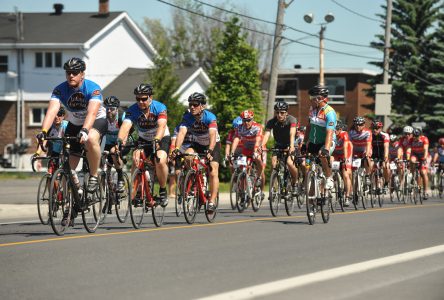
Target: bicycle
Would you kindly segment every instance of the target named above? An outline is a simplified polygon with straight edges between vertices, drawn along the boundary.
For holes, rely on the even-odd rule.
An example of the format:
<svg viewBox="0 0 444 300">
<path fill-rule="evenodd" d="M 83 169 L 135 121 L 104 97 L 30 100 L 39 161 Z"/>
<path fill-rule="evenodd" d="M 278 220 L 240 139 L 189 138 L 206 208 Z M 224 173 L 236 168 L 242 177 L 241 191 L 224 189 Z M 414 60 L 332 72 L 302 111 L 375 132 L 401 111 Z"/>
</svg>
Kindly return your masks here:
<svg viewBox="0 0 444 300">
<path fill-rule="evenodd" d="M 208 222 L 212 223 L 216 218 L 219 200 L 219 195 L 217 195 L 213 210 L 209 208 L 209 202 L 210 192 L 208 188 L 208 183 L 210 168 L 204 154 L 192 153 L 183 153 L 183 157 L 191 157 L 191 161 L 184 162 L 187 164 L 187 172 L 184 180 L 183 193 L 183 211 L 185 219 L 188 224 L 193 224 L 197 214 L 200 211 L 201 207 L 204 207 L 206 218 Z"/>
<path fill-rule="evenodd" d="M 359 158 L 355 156 L 352 162 L 352 174 L 353 196 L 353 200 L 352 202 L 354 206 L 355 210 L 358 210 L 358 204 L 360 199 L 364 210 L 369 207 L 369 202 L 373 202 L 373 195 L 371 192 L 373 188 L 372 186 L 371 179 L 369 184 L 367 183 L 365 169 L 362 165 L 362 161 L 366 158 Z"/>
<path fill-rule="evenodd" d="M 263 199 L 262 190 L 260 186 L 260 175 L 257 174 L 256 166 L 252 158 L 245 156 L 241 155 L 237 157 L 238 172 L 236 186 L 236 207 L 239 213 L 242 213 L 251 203 L 253 211 L 256 212 L 259 210 Z"/>
<path fill-rule="evenodd" d="M 306 175 L 306 187 L 305 191 L 306 195 L 306 208 L 308 220 L 310 225 L 314 225 L 316 220 L 316 214 L 320 209 L 322 217 L 324 223 L 328 223 L 330 219 L 330 215 L 332 202 L 332 197 L 331 190 L 325 189 L 326 179 L 325 175 L 323 173 L 320 158 L 311 154 L 307 154 L 306 161 L 307 174 Z"/>
<path fill-rule="evenodd" d="M 233 172 L 230 179 L 230 187 L 229 185 L 230 193 L 230 201 L 231 209 L 233 210 L 237 209 L 236 202 L 237 188 L 237 184 L 238 176 L 240 172 L 240 166 L 243 162 L 241 156 L 237 156 L 235 157 L 230 157 L 230 162 L 233 166 Z"/>
<path fill-rule="evenodd" d="M 344 212 L 345 210 L 345 206 L 344 202 L 345 200 L 344 181 L 341 174 L 342 170 L 345 167 L 343 159 L 339 161 L 333 161 L 332 164 L 332 176 L 334 183 L 334 189 L 332 190 L 332 194 L 334 194 L 334 199 L 332 203 L 331 209 L 333 213 L 337 210 L 337 205 L 339 204 L 341 211 Z"/>
<path fill-rule="evenodd" d="M 400 201 L 401 203 L 401 184 L 399 176 L 398 164 L 396 159 L 396 161 L 394 161 L 390 162 L 389 167 L 391 171 L 390 182 L 390 193 L 389 191 L 391 203 L 395 202 L 394 201 L 395 195 L 399 203 Z"/>
<path fill-rule="evenodd" d="M 378 159 L 374 159 L 374 164 L 373 171 L 370 176 L 371 184 L 372 182 L 372 187 L 371 191 L 374 196 L 370 200 L 372 208 L 376 207 L 375 206 L 375 202 L 376 198 L 378 199 L 378 203 L 379 207 L 382 207 L 384 202 L 385 188 L 385 178 L 383 175 L 383 170 L 381 165 L 384 161 L 385 160 Z"/>
<path fill-rule="evenodd" d="M 34 166 L 35 161 L 40 160 L 48 160 L 47 169 L 46 173 L 42 177 L 39 183 L 37 194 L 37 209 L 40 222 L 44 225 L 49 225 L 49 205 L 50 195 L 49 193 L 51 180 L 53 175 L 59 164 L 59 157 L 49 157 L 33 156 L 31 160 L 31 164 L 33 172 L 37 172 Z M 48 151 L 39 140 L 37 151 L 40 147 L 44 153 Z"/>
<path fill-rule="evenodd" d="M 134 142 L 134 145 L 123 146 L 126 148 L 143 149 L 148 147 L 152 149 L 148 160 L 145 154 L 145 151 L 141 151 L 139 161 L 132 175 L 132 187 L 129 207 L 132 224 L 135 229 L 139 229 L 141 227 L 145 213 L 151 211 L 153 220 L 156 227 L 162 227 L 165 214 L 165 207 L 160 204 L 160 197 L 155 196 L 156 187 L 155 189 L 155 165 L 154 160 L 156 156 L 156 147 L 155 143 L 148 143 Z"/>
<path fill-rule="evenodd" d="M 419 202 L 418 201 L 422 204 L 423 204 L 423 200 L 421 194 L 422 187 L 418 184 L 421 180 L 421 176 L 419 171 L 419 167 L 423 164 L 420 162 L 411 163 L 411 165 L 413 165 L 413 170 L 411 170 L 412 175 L 411 179 L 411 183 L 412 195 L 411 199 L 415 205 Z"/>
<path fill-rule="evenodd" d="M 407 164 L 411 161 L 405 160 L 402 161 L 403 167 L 403 174 L 401 184 L 401 200 L 405 205 L 409 200 L 413 203 L 412 194 L 412 184 L 411 186 L 412 180 L 412 176 L 413 176 L 408 165 Z"/>
<path fill-rule="evenodd" d="M 178 216 L 179 218 L 183 211 L 183 207 L 182 203 L 183 199 L 183 185 L 186 173 L 185 165 L 182 157 L 181 154 L 177 154 L 179 155 L 175 158 L 176 160 L 176 168 L 179 164 L 180 166 L 180 171 L 177 177 L 175 189 L 175 211 L 177 218 Z M 177 163 L 180 161 L 180 164 Z"/>
<path fill-rule="evenodd" d="M 72 137 L 66 136 L 59 138 L 45 138 L 45 140 L 52 141 L 62 141 L 63 145 L 63 154 L 61 157 L 61 165 L 55 172 L 52 177 L 50 185 L 50 190 L 49 213 L 51 226 L 55 234 L 59 235 L 63 235 L 68 226 L 74 226 L 74 219 L 77 217 L 78 213 L 82 213 L 82 221 L 85 228 L 89 233 L 94 233 L 99 226 L 104 199 L 103 192 L 103 187 L 100 181 L 97 190 L 90 194 L 87 189 L 89 170 L 88 162 L 84 154 L 79 155 L 82 159 L 82 170 L 78 173 L 71 169 L 69 162 L 69 155 L 78 155 L 70 152 L 70 141 L 78 141 L 78 137 Z M 75 178 L 83 180 L 77 185 Z"/>
<path fill-rule="evenodd" d="M 273 156 L 276 156 L 277 160 L 276 166 L 274 167 L 270 176 L 269 201 L 270 206 L 270 210 L 273 216 L 276 217 L 278 216 L 279 208 L 283 199 L 286 212 L 288 216 L 292 215 L 294 211 L 295 202 L 297 202 L 300 206 L 299 193 L 296 197 L 296 193 L 293 192 L 293 188 L 291 184 L 291 175 L 289 170 L 287 166 L 287 160 L 289 156 L 289 149 L 284 149 L 274 148 L 270 150 L 273 152 Z M 292 158 L 294 163 L 294 158 Z"/>
<path fill-rule="evenodd" d="M 124 191 L 120 193 L 117 189 L 118 179 L 117 172 L 112 169 L 113 165 L 109 151 L 103 151 L 101 158 L 101 163 L 100 163 L 102 171 L 100 174 L 100 179 L 104 188 L 104 192 L 106 200 L 102 209 L 102 213 L 100 222 L 103 224 L 106 218 L 107 214 L 112 214 L 112 207 L 114 206 L 117 218 L 120 223 L 125 223 L 129 214 L 130 188 L 130 184 L 128 176 L 124 171 L 123 173 Z M 124 165 L 126 162 L 124 159 Z"/>
</svg>

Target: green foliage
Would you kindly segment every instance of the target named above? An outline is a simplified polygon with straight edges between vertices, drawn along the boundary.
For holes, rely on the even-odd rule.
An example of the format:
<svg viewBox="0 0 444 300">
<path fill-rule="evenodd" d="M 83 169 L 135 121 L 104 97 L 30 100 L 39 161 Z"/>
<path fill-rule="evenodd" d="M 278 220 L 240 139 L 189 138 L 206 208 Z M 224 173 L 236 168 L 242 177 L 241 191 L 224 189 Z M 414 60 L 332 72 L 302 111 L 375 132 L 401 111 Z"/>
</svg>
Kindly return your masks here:
<svg viewBox="0 0 444 300">
<path fill-rule="evenodd" d="M 260 83 L 256 50 L 246 42 L 246 36 L 241 34 L 237 17 L 226 23 L 226 28 L 223 39 L 218 45 L 215 61 L 209 75 L 212 82 L 207 92 L 211 108 L 217 115 L 219 130 L 224 141 L 225 135 L 231 127 L 232 120 L 239 115 L 242 110 L 249 109 L 254 110 L 256 121 L 262 122 L 262 116 L 263 108 L 260 90 Z"/>
</svg>

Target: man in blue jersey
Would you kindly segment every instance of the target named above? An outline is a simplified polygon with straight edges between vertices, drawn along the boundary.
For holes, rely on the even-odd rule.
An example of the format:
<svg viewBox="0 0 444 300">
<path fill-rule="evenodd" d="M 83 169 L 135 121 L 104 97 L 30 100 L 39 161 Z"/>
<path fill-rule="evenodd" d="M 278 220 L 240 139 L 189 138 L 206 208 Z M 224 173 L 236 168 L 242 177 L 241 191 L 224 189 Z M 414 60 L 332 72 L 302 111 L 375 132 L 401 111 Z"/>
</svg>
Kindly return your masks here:
<svg viewBox="0 0 444 300">
<path fill-rule="evenodd" d="M 148 157 L 152 154 L 153 144 L 155 144 L 157 157 L 155 161 L 156 174 L 160 187 L 159 191 L 160 205 L 164 207 L 168 204 L 166 186 L 168 175 L 167 155 L 171 139 L 167 123 L 167 109 L 165 105 L 157 100 L 153 100 L 153 87 L 149 84 L 140 84 L 134 90 L 137 102 L 129 107 L 125 114 L 125 118 L 118 133 L 117 144 L 125 144 L 129 133 L 133 125 L 137 128 L 139 139 L 142 143 L 151 145 L 142 150 L 136 150 L 133 153 L 133 169 L 137 166 L 140 159 L 141 151 Z"/>
<path fill-rule="evenodd" d="M 48 109 L 42 124 L 41 132 L 37 135 L 37 139 L 44 139 L 47 135 L 53 121 L 62 104 L 68 112 L 68 124 L 65 133 L 68 136 L 75 136 L 79 137 L 79 143 L 75 142 L 71 143 L 71 153 L 77 153 L 81 152 L 81 148 L 80 144 L 84 144 L 87 151 L 86 155 L 87 157 L 90 169 L 90 175 L 87 190 L 91 193 L 95 192 L 98 186 L 98 181 L 97 177 L 101 154 L 100 147 L 101 136 L 106 132 L 107 126 L 105 109 L 102 104 L 102 98 L 101 89 L 98 84 L 85 78 L 85 74 L 86 66 L 84 61 L 79 58 L 73 57 L 66 62 L 63 67 L 65 71 L 66 81 L 58 85 L 53 91 L 49 102 Z M 74 155 L 69 158 L 70 165 L 73 170 L 77 167 L 80 157 Z"/>
<path fill-rule="evenodd" d="M 209 208 L 211 211 L 215 209 L 216 197 L 217 199 L 219 184 L 218 171 L 221 152 L 220 138 L 218 133 L 216 115 L 205 109 L 206 105 L 206 96 L 200 93 L 194 93 L 188 97 L 189 109 L 183 116 L 176 142 L 176 148 L 173 152 L 173 156 L 178 153 L 184 142 L 184 138 L 188 135 L 192 142 L 185 151 L 188 153 L 200 153 L 207 152 L 207 157 L 210 162 L 211 172 L 210 170 L 209 182 L 211 194 L 209 202 Z"/>
</svg>

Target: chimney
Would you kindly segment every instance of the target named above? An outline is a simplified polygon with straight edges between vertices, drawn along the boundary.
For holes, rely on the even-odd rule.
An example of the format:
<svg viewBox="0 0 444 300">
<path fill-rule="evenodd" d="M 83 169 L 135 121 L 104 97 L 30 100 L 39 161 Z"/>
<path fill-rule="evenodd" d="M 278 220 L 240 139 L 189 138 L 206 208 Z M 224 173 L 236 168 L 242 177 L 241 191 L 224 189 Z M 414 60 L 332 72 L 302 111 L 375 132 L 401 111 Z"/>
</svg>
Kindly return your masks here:
<svg viewBox="0 0 444 300">
<path fill-rule="evenodd" d="M 110 16 L 109 15 L 109 0 L 99 0 L 99 11 L 98 15 L 104 17 Z"/>
<path fill-rule="evenodd" d="M 57 3 L 53 5 L 54 10 L 55 10 L 54 14 L 57 15 L 61 15 L 64 7 L 64 5 L 59 3 Z"/>
<path fill-rule="evenodd" d="M 299 64 L 295 64 L 294 67 L 294 69 L 301 69 L 301 65 Z"/>
</svg>

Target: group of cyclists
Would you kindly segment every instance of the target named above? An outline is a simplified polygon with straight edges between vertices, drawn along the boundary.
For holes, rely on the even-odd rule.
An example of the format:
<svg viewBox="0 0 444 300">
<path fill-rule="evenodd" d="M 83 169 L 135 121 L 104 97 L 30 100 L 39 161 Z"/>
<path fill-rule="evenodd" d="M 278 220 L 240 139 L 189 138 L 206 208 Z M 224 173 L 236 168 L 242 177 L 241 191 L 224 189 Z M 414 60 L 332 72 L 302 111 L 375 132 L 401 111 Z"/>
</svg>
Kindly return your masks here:
<svg viewBox="0 0 444 300">
<path fill-rule="evenodd" d="M 64 64 L 66 80 L 53 89 L 41 130 L 35 137 L 41 141 L 50 136 L 78 136 L 78 142 L 71 143 L 71 153 L 79 153 L 85 148 L 90 172 L 87 187 L 88 192 L 93 192 L 99 187 L 98 172 L 100 163 L 102 137 L 106 136 L 105 150 L 111 153 L 111 159 L 117 173 L 117 190 L 123 191 L 123 158 L 129 151 L 125 146 L 133 130 L 137 130 L 138 140 L 147 145 L 144 149 L 135 149 L 132 154 L 132 172 L 137 165 L 143 150 L 147 158 L 155 151 L 155 171 L 159 186 L 159 201 L 163 207 L 168 204 L 167 185 L 169 176 L 175 177 L 177 172 L 169 171 L 169 165 L 175 166 L 176 157 L 183 153 L 205 153 L 210 168 L 209 181 L 209 210 L 215 209 L 219 186 L 219 161 L 231 161 L 233 157 L 240 155 L 250 157 L 254 162 L 258 176 L 256 183 L 264 191 L 267 144 L 272 133 L 274 138 L 274 149 L 288 149 L 287 166 L 290 172 L 293 193 L 301 193 L 303 188 L 297 185 L 299 176 L 304 176 L 305 169 L 297 166 L 294 158 L 306 152 L 319 157 L 325 177 L 325 189 L 333 189 L 333 184 L 331 164 L 334 160 L 342 162 L 342 176 L 344 180 L 345 205 L 349 206 L 352 195 L 351 165 L 354 158 L 361 158 L 364 163 L 366 180 L 370 180 L 374 160 L 381 160 L 386 186 L 390 181 L 389 162 L 406 160 L 413 164 L 419 162 L 423 188 L 423 198 L 427 199 L 428 178 L 426 161 L 430 157 L 429 142 L 420 129 L 406 126 L 401 137 L 383 132 L 383 124 L 379 121 L 373 121 L 370 128 L 366 128 L 366 119 L 359 116 L 354 118 L 352 128 L 337 120 L 337 113 L 328 103 L 328 88 L 318 84 L 309 90 L 310 101 L 309 120 L 307 127 L 301 126 L 297 119 L 288 113 L 289 104 L 279 100 L 274 106 L 274 117 L 266 122 L 265 128 L 254 120 L 254 111 L 245 109 L 234 120 L 226 141 L 225 153 L 223 158 L 216 116 L 208 109 L 205 95 L 196 92 L 188 97 L 188 108 L 179 124 L 171 134 L 167 125 L 168 118 L 166 105 L 153 98 L 153 85 L 141 83 L 134 90 L 135 102 L 122 114 L 119 99 L 113 95 L 104 99 L 99 85 L 85 78 L 86 63 L 79 58 L 73 57 Z M 444 163 L 444 138 L 441 138 L 432 160 L 440 163 Z M 61 152 L 61 143 L 53 142 L 48 155 L 57 157 Z M 69 157 L 70 167 L 75 170 L 79 162 L 79 155 Z M 273 154 L 271 162 L 274 168 L 278 160 Z"/>
</svg>

